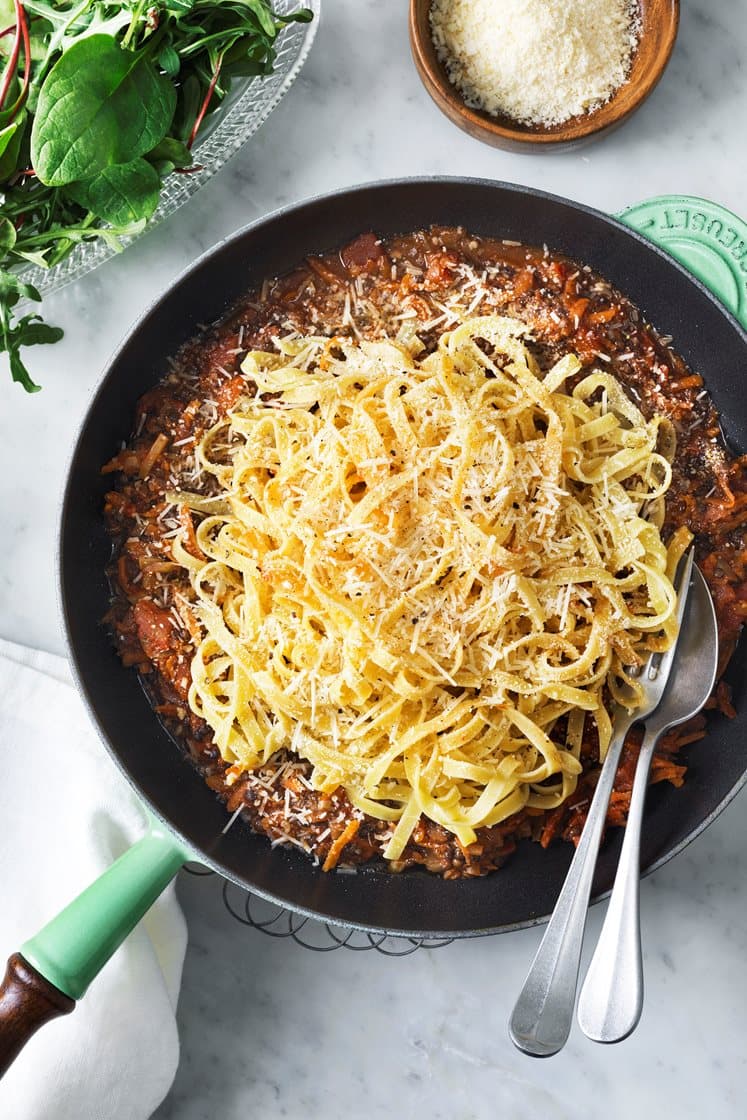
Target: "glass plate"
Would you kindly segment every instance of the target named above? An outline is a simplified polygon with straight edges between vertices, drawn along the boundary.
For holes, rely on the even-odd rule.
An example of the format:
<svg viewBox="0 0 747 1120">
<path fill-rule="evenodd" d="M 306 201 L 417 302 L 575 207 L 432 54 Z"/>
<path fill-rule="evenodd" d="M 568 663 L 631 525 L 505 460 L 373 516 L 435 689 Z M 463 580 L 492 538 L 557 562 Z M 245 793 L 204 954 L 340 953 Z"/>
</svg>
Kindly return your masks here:
<svg viewBox="0 0 747 1120">
<path fill-rule="evenodd" d="M 204 170 L 193 174 L 171 174 L 165 182 L 158 208 L 140 237 L 179 208 L 207 182 L 241 147 L 257 131 L 293 84 L 307 57 L 316 33 L 320 17 L 321 0 L 275 0 L 273 7 L 278 14 L 286 14 L 302 6 L 312 9 L 314 17 L 310 23 L 288 25 L 278 36 L 275 69 L 272 74 L 235 82 L 222 107 L 209 118 L 194 147 L 195 160 Z M 99 239 L 95 241 L 80 243 L 64 261 L 49 270 L 35 267 L 23 271 L 23 278 L 45 294 L 81 277 L 118 252 Z M 129 238 L 124 244 L 130 243 L 136 238 Z"/>
</svg>

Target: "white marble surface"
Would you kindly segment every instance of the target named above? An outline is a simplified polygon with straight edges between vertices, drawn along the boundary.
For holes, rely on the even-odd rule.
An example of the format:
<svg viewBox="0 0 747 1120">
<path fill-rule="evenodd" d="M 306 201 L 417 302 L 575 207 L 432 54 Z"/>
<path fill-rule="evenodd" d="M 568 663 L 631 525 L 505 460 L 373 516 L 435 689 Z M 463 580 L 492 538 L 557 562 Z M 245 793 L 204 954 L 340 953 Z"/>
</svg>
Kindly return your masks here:
<svg viewBox="0 0 747 1120">
<path fill-rule="evenodd" d="M 745 1015 L 747 936 L 747 830 L 744 795 L 690 849 L 643 884 L 649 1001 L 639 1031 L 619 1048 L 598 1048 L 576 1034 L 563 1055 L 539 1065 L 513 1051 L 504 1030 L 510 1005 L 541 934 L 529 931 L 390 961 L 372 953 L 316 955 L 243 929 L 223 914 L 217 881 L 184 879 L 180 888 L 192 935 L 180 1009 L 183 1057 L 176 1083 L 158 1118 L 317 1117 L 428 1116 L 453 1120 L 596 1117 L 652 1116 L 665 1109 L 680 1118 L 744 1116 Z M 242 224 L 279 205 L 335 187 L 384 177 L 428 173 L 474 174 L 538 186 L 612 211 L 659 192 L 703 195 L 747 215 L 747 151 L 742 139 L 747 100 L 747 0 L 683 0 L 680 37 L 667 75 L 648 103 L 620 132 L 579 152 L 547 156 L 514 155 L 488 149 L 455 130 L 435 109 L 417 79 L 408 51 L 405 0 L 325 0 L 322 26 L 306 68 L 294 89 L 250 144 L 178 214 L 116 260 L 46 302 L 46 315 L 66 328 L 65 342 L 37 353 L 34 367 L 45 391 L 31 400 L 2 378 L 0 461 L 3 556 L 0 572 L 0 635 L 59 652 L 64 648 L 55 596 L 55 542 L 61 483 L 74 432 L 110 352 L 143 309 L 197 254 Z M 596 911 L 589 924 L 596 933 L 602 914 Z"/>
</svg>

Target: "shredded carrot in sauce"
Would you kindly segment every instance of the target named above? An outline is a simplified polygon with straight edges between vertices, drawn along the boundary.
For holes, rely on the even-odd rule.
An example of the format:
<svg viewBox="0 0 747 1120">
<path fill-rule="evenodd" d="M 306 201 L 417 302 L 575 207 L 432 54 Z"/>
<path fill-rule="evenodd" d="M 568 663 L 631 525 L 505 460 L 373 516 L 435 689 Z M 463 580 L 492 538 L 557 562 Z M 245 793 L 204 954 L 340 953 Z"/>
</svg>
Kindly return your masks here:
<svg viewBox="0 0 747 1120">
<path fill-rule="evenodd" d="M 360 820 L 352 819 L 345 827 L 342 833 L 335 840 L 331 846 L 323 864 L 322 870 L 327 872 L 333 869 L 337 864 L 344 849 L 356 835 L 360 827 Z"/>
</svg>

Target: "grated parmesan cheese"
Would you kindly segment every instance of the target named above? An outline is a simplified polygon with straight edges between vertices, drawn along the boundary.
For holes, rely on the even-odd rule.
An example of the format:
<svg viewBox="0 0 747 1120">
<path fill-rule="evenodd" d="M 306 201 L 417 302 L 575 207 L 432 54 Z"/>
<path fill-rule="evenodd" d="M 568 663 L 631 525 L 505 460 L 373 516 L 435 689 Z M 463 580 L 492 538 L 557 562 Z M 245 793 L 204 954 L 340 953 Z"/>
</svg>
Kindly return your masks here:
<svg viewBox="0 0 747 1120">
<path fill-rule="evenodd" d="M 551 126 L 595 109 L 607 101 L 627 79 L 640 32 L 639 0 L 585 0 L 569 4 L 567 0 L 433 0 L 430 15 L 433 38 L 438 56 L 445 65 L 451 82 L 458 88 L 467 105 L 495 116 L 508 116 L 521 123 Z"/>
<path fill-rule="evenodd" d="M 579 771 L 577 736 L 559 745 L 548 737 L 558 719 L 569 711 L 594 714 L 603 751 L 611 731 L 601 690 L 627 680 L 620 657 L 642 662 L 649 631 L 670 641 L 676 596 L 664 573 L 675 565 L 642 508 L 662 498 L 672 473 L 658 447 L 664 419 L 645 420 L 610 374 L 594 370 L 571 387 L 565 383 L 582 372 L 579 360 L 569 353 L 543 376 L 526 344 L 526 327 L 515 319 L 481 315 L 441 335 L 437 349 L 420 360 L 395 343 L 312 336 L 278 339 L 273 352 L 249 351 L 241 368 L 255 387 L 201 438 L 196 454 L 220 492 L 210 497 L 180 492 L 178 503 L 206 515 L 196 529 L 199 559 L 176 537 L 173 558 L 188 571 L 202 637 L 191 665 L 190 708 L 210 726 L 222 756 L 261 799 L 259 772 L 280 749 L 291 755 L 269 778 L 270 798 L 283 822 L 305 821 L 293 769 L 307 767 L 311 788 L 331 795 L 342 785 L 353 808 L 353 820 L 340 812 L 324 867 L 328 871 L 363 813 L 392 827 L 383 856 L 397 861 L 423 813 L 470 845 L 478 828 L 498 823 L 523 808 L 553 809 L 571 794 Z M 274 844 L 300 843 L 274 824 L 268 830 Z M 464 276 L 471 304 L 487 277 Z M 671 550 L 687 543 L 675 534 Z"/>
</svg>

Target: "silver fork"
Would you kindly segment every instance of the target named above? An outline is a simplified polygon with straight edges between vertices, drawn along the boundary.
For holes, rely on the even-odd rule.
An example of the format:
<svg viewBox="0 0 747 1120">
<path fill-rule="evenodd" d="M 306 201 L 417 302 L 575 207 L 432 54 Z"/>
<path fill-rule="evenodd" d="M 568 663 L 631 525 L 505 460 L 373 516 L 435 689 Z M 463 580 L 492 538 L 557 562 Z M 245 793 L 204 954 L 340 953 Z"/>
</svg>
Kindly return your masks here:
<svg viewBox="0 0 747 1120">
<path fill-rule="evenodd" d="M 713 691 L 718 663 L 718 630 L 713 603 L 703 576 L 693 567 L 693 586 L 688 601 L 684 635 L 664 699 L 647 722 L 635 772 L 631 800 L 617 872 L 603 927 L 579 997 L 578 1022 L 587 1037 L 600 1042 L 620 1042 L 635 1029 L 642 1011 L 644 991 L 639 899 L 641 834 L 650 767 L 658 741 L 665 732 L 699 712 Z"/>
<path fill-rule="evenodd" d="M 625 739 L 632 725 L 643 720 L 657 708 L 664 693 L 676 650 L 676 644 L 664 654 L 652 654 L 639 677 L 645 695 L 640 706 L 631 712 L 618 705 L 613 722 L 613 733 L 580 840 L 552 915 L 509 1022 L 510 1038 L 519 1049 L 532 1056 L 547 1057 L 557 1053 L 566 1042 L 572 1025 L 582 945 L 595 865 L 605 824 L 608 805 Z M 678 596 L 677 615 L 681 622 L 690 585 L 694 551 L 691 549 L 680 565 L 676 587 Z"/>
</svg>

